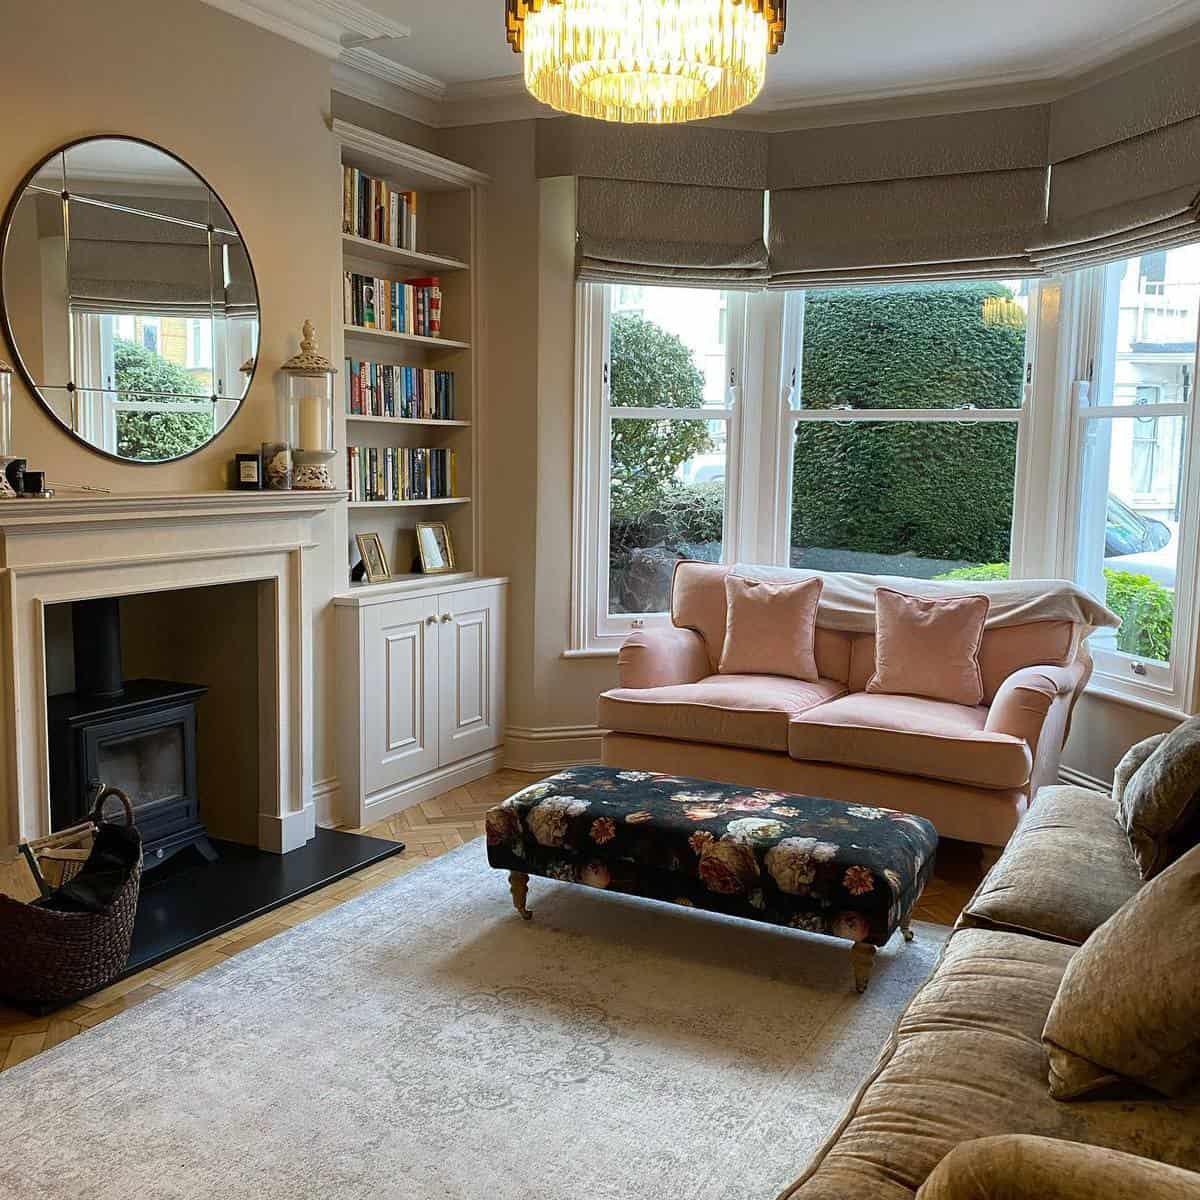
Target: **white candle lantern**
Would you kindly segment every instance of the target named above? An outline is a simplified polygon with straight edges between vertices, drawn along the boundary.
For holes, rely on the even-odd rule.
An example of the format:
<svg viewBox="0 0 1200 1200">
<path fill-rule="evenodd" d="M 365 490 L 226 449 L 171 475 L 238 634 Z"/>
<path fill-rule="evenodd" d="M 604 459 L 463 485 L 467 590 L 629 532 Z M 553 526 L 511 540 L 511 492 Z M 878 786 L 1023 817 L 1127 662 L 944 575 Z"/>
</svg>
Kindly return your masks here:
<svg viewBox="0 0 1200 1200">
<path fill-rule="evenodd" d="M 13 461 L 11 442 L 11 392 L 12 368 L 0 359 L 0 498 L 14 497 L 16 493 L 7 476 L 9 464 Z"/>
<path fill-rule="evenodd" d="M 283 364 L 280 370 L 287 376 L 282 437 L 292 448 L 293 472 L 293 488 L 299 490 L 335 490 L 328 463 L 335 457 L 333 392 L 335 369 L 329 360 L 319 354 L 312 321 L 305 321 L 300 353 Z"/>
</svg>

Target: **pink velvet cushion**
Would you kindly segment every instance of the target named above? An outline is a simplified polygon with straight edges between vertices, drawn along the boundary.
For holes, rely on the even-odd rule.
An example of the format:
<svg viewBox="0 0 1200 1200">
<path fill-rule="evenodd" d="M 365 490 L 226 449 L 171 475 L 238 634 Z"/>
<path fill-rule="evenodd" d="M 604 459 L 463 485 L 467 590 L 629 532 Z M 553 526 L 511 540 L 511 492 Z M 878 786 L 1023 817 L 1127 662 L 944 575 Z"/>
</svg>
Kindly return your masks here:
<svg viewBox="0 0 1200 1200">
<path fill-rule="evenodd" d="M 727 607 L 725 640 L 718 667 L 719 674 L 769 674 L 816 682 L 819 678 L 814 649 L 817 608 L 824 581 L 816 577 L 796 583 L 776 584 L 730 574 L 725 581 Z"/>
<path fill-rule="evenodd" d="M 978 706 L 985 696 L 978 657 L 990 603 L 985 595 L 937 599 L 920 598 L 882 587 L 875 590 L 876 616 L 875 672 L 865 686 L 868 693 L 921 696 L 963 705 Z"/>
</svg>

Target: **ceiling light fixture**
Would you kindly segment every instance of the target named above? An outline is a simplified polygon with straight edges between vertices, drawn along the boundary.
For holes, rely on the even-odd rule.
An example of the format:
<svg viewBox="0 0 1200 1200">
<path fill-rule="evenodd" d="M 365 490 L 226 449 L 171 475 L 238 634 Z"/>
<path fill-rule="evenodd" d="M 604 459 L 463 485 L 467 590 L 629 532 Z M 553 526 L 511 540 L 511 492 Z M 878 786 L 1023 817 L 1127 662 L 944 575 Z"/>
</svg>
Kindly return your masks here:
<svg viewBox="0 0 1200 1200">
<path fill-rule="evenodd" d="M 775 53 L 783 43 L 786 20 L 786 0 L 506 0 L 507 41 L 524 57 L 524 78 L 530 94 L 559 111 L 615 122 L 668 124 L 726 115 L 754 101 L 764 84 L 767 54 Z"/>
</svg>

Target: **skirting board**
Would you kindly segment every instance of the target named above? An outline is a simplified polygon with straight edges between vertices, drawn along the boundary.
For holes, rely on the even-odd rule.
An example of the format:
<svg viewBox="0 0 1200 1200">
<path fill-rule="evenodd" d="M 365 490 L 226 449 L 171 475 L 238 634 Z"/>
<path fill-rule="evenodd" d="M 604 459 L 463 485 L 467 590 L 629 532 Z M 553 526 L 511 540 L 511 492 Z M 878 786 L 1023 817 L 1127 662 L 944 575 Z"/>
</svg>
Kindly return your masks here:
<svg viewBox="0 0 1200 1200">
<path fill-rule="evenodd" d="M 503 764 L 503 751 L 498 748 L 477 755 L 403 783 L 381 793 L 366 804 L 363 825 L 369 825 L 446 792 L 491 774 Z"/>
<path fill-rule="evenodd" d="M 1066 766 L 1060 766 L 1059 777 L 1062 783 L 1091 789 L 1104 793 L 1110 792 L 1112 786 L 1112 781 L 1098 778 Z"/>
<path fill-rule="evenodd" d="M 339 778 L 333 777 L 316 782 L 313 787 L 313 800 L 316 816 L 316 824 L 321 827 L 334 828 L 347 823 L 341 811 L 341 786 Z"/>
<path fill-rule="evenodd" d="M 603 730 L 592 726 L 555 726 L 539 728 L 508 726 L 505 737 L 505 765 L 511 769 L 533 772 L 553 771 L 573 766 L 600 762 Z"/>
</svg>

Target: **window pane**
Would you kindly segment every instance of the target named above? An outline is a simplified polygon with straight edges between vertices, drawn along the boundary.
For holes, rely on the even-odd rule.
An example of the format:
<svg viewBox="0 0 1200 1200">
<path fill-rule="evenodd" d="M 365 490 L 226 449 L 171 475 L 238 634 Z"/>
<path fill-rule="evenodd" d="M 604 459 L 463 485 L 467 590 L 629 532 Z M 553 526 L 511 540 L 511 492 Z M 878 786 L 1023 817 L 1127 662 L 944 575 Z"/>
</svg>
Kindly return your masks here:
<svg viewBox="0 0 1200 1200">
<path fill-rule="evenodd" d="M 669 605 L 670 583 L 675 562 L 682 558 L 721 561 L 726 490 L 725 421 L 689 420 L 652 421 L 615 418 L 612 423 L 609 546 L 609 610 L 611 614 L 667 612 Z"/>
<path fill-rule="evenodd" d="M 1106 267 L 1103 327 L 1095 390 L 1090 398 L 1093 405 L 1142 406 L 1190 402 L 1196 349 L 1197 322 L 1200 317 L 1200 244 L 1152 253 Z"/>
<path fill-rule="evenodd" d="M 630 286 L 611 287 L 611 404 L 621 406 L 693 408 L 703 406 L 725 407 L 728 403 L 727 366 L 728 294 L 711 290 Z"/>
<path fill-rule="evenodd" d="M 1009 563 L 1018 428 L 1016 422 L 966 424 L 958 422 L 847 423 L 797 422 L 794 446 L 790 565 L 821 570 L 867 572 L 931 578 L 955 571 L 961 579 L 1006 577 Z"/>
<path fill-rule="evenodd" d="M 805 293 L 802 378 L 792 400 L 808 410 L 850 406 L 855 409 L 954 408 L 971 405 L 981 408 L 1020 408 L 1022 403 L 1029 295 L 1026 282 L 976 282 L 883 286 L 819 290 Z"/>
<path fill-rule="evenodd" d="M 1186 420 L 1182 417 L 1127 417 L 1085 421 L 1077 580 L 1107 603 L 1124 621 L 1119 632 L 1105 631 L 1094 639 L 1101 647 L 1165 663 L 1170 659 L 1179 535 L 1180 488 Z"/>
</svg>

